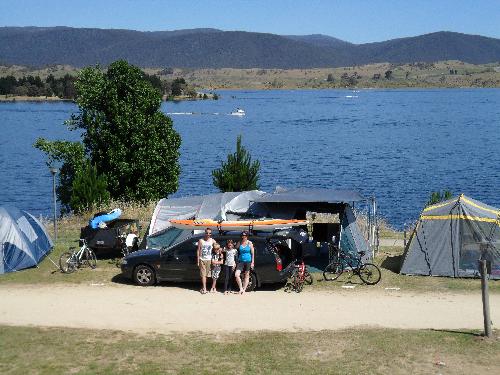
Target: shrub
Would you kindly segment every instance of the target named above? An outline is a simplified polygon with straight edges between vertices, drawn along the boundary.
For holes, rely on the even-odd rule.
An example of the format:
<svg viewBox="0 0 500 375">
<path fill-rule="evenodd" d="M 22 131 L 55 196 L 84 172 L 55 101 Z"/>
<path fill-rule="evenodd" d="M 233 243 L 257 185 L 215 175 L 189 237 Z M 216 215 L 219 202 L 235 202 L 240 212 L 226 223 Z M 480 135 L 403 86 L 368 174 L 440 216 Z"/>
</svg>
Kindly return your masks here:
<svg viewBox="0 0 500 375">
<path fill-rule="evenodd" d="M 431 194 L 426 206 L 428 206 L 444 201 L 448 200 L 452 198 L 452 192 L 448 190 L 444 190 L 442 193 L 439 191 L 435 192 L 431 192 Z"/>
<path fill-rule="evenodd" d="M 76 214 L 81 213 L 108 202 L 110 198 L 110 194 L 107 190 L 107 182 L 105 176 L 99 175 L 96 166 L 92 164 L 87 160 L 82 167 L 77 171 L 74 179 L 73 179 L 71 196 L 70 201 L 70 206 Z"/>
<path fill-rule="evenodd" d="M 259 177 L 260 161 L 254 161 L 252 163 L 251 157 L 247 150 L 241 145 L 241 135 L 237 137 L 236 152 L 228 155 L 226 163 L 222 162 L 221 168 L 212 171 L 213 179 L 213 184 L 222 192 L 228 192 L 252 190 L 260 188 L 258 184 Z"/>
</svg>

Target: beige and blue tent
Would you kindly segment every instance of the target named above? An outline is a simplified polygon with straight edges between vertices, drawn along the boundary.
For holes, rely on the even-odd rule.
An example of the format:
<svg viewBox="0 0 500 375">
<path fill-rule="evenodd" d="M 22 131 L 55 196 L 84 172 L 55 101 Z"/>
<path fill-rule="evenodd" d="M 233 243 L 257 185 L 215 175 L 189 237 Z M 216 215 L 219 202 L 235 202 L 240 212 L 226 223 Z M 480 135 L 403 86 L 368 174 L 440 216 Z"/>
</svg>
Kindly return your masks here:
<svg viewBox="0 0 500 375">
<path fill-rule="evenodd" d="M 456 198 L 426 207 L 421 214 L 405 251 L 401 272 L 402 274 L 459 277 L 479 277 L 478 260 L 485 259 L 491 262 L 491 278 L 500 279 L 500 210 L 473 199 L 461 195 Z"/>
</svg>

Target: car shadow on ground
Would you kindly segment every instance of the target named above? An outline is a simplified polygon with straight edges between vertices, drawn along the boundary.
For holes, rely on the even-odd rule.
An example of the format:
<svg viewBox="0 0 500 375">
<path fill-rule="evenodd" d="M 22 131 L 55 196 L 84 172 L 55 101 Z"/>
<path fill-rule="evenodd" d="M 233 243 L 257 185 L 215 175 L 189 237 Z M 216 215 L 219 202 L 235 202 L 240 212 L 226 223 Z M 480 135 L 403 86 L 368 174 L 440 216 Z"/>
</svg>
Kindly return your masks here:
<svg viewBox="0 0 500 375">
<path fill-rule="evenodd" d="M 154 285 L 157 287 L 174 287 L 183 289 L 196 291 L 200 291 L 201 287 L 201 282 L 181 282 L 163 281 Z M 136 285 L 132 280 L 125 277 L 120 273 L 112 277 L 111 282 L 118 284 L 135 286 Z M 263 291 L 278 291 L 284 287 L 284 283 L 276 283 L 274 284 L 266 284 L 259 287 L 255 290 L 256 292 Z M 223 282 L 217 282 L 217 292 L 223 292 Z M 211 279 L 207 279 L 207 289 L 209 290 L 212 284 Z M 234 292 L 238 290 L 238 288 L 235 282 L 231 289 Z"/>
</svg>

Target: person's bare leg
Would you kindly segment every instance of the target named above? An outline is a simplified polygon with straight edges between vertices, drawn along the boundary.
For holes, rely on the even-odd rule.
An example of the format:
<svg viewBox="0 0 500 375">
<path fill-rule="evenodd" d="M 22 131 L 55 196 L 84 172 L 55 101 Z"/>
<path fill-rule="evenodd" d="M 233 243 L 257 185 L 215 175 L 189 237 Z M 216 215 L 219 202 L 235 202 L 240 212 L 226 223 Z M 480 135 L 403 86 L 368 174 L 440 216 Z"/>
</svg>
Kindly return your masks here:
<svg viewBox="0 0 500 375">
<path fill-rule="evenodd" d="M 240 276 L 241 272 L 240 270 L 236 270 L 235 275 L 236 280 L 239 288 L 239 293 L 242 293 L 243 291 L 241 278 Z"/>
<path fill-rule="evenodd" d="M 245 293 L 249 283 L 249 271 L 247 271 L 246 273 L 245 271 L 244 280 L 243 289 L 243 293 Z"/>
<path fill-rule="evenodd" d="M 202 283 L 202 292 L 206 293 L 207 292 L 206 287 L 206 277 L 204 276 L 201 277 Z"/>
<path fill-rule="evenodd" d="M 213 278 L 212 281 L 213 279 L 212 285 L 211 292 L 216 292 L 216 285 L 217 279 Z"/>
</svg>

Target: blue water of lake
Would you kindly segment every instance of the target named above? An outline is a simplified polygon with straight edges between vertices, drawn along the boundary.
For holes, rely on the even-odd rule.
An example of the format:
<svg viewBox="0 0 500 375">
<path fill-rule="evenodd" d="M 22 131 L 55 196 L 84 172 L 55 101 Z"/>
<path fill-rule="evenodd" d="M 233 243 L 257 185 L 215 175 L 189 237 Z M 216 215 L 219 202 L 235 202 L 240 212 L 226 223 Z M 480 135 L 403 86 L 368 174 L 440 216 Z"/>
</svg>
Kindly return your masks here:
<svg viewBox="0 0 500 375">
<path fill-rule="evenodd" d="M 235 149 L 236 137 L 241 133 L 244 145 L 261 164 L 261 190 L 273 191 L 276 186 L 349 188 L 377 198 L 380 212 L 393 225 L 400 228 L 406 222 L 417 218 L 431 191 L 448 188 L 455 194 L 462 193 L 500 208 L 500 89 L 427 89 L 423 90 L 363 90 L 221 91 L 221 100 L 170 102 L 163 103 L 162 110 L 170 115 L 182 137 L 180 186 L 176 196 L 202 194 L 217 191 L 212 184 L 211 172 Z M 38 137 L 77 140 L 80 134 L 67 130 L 63 123 L 77 108 L 73 103 L 0 103 L 0 205 L 11 204 L 39 215 L 51 215 L 51 176 L 45 164 L 45 156 L 31 146 Z M 238 107 L 246 110 L 246 117 L 228 115 Z"/>
</svg>

